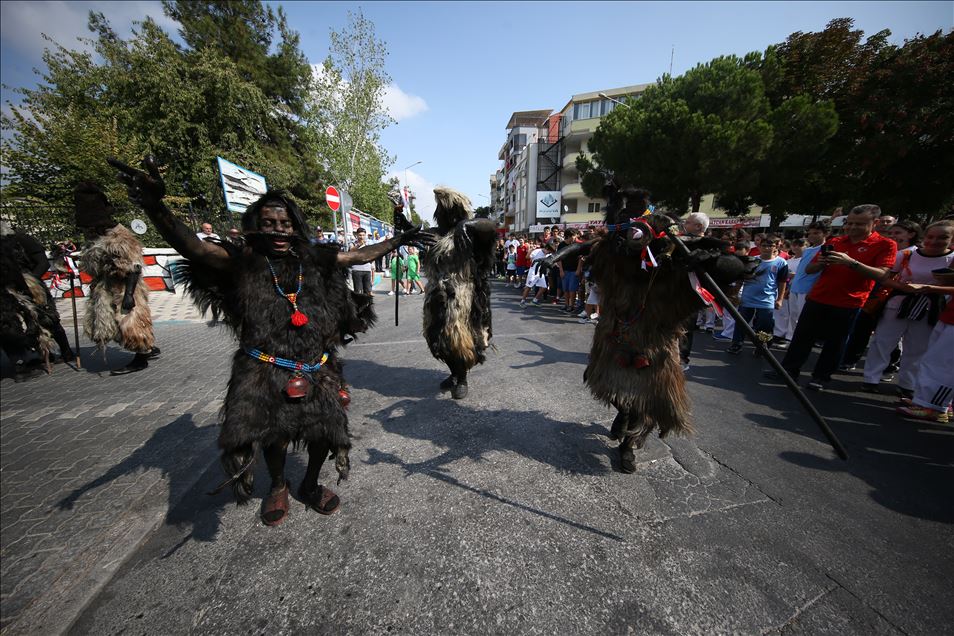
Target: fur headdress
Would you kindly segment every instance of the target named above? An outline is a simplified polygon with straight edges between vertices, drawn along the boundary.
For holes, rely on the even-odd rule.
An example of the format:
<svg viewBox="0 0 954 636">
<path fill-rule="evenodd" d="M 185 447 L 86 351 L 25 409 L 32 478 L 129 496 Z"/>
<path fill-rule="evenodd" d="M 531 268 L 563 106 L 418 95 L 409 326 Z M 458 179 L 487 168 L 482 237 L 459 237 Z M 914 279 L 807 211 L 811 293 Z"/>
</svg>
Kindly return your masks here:
<svg viewBox="0 0 954 636">
<path fill-rule="evenodd" d="M 296 235 L 307 244 L 311 236 L 309 227 L 300 209 L 284 190 L 269 190 L 245 210 L 242 220 L 243 233 L 250 234 L 259 232 L 259 216 L 262 209 L 270 204 L 279 204 L 285 208 L 294 228 Z"/>
<path fill-rule="evenodd" d="M 434 214 L 434 218 L 440 230 L 447 231 L 456 226 L 459 222 L 470 218 L 473 212 L 470 200 L 461 193 L 446 187 L 440 186 L 434 189 L 435 198 L 437 205 Z"/>
<path fill-rule="evenodd" d="M 98 185 L 90 181 L 84 181 L 77 184 L 74 189 L 75 219 L 77 227 L 83 228 L 112 227 L 116 225 L 114 218 L 115 210 L 102 190 Z"/>
</svg>

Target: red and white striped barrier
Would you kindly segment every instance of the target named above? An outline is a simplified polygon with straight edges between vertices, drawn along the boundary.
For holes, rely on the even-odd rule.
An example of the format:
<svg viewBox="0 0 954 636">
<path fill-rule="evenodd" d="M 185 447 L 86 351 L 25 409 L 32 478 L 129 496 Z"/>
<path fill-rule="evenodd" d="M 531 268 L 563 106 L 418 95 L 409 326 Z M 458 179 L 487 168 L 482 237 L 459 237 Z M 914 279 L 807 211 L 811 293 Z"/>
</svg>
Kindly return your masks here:
<svg viewBox="0 0 954 636">
<path fill-rule="evenodd" d="M 183 258 L 172 248 L 143 248 L 144 265 L 143 272 L 143 279 L 150 291 L 162 291 L 175 292 L 171 264 Z M 74 282 L 75 288 L 71 291 L 69 274 L 56 272 L 51 270 L 45 273 L 42 278 L 49 287 L 54 298 L 70 298 L 75 290 L 75 297 L 86 297 L 89 292 L 89 285 L 91 278 L 81 267 L 77 269 L 74 258 L 83 256 L 81 252 L 74 252 L 71 258 L 67 258 L 67 265 L 79 274 Z"/>
</svg>

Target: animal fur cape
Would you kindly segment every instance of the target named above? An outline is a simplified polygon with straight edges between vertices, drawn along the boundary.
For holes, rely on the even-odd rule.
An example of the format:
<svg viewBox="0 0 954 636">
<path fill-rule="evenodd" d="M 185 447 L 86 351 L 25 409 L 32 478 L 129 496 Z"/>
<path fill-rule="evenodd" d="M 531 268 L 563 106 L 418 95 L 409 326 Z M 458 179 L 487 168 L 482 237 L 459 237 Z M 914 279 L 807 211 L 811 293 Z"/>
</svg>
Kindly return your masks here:
<svg viewBox="0 0 954 636">
<path fill-rule="evenodd" d="M 54 343 L 52 333 L 53 325 L 58 318 L 55 306 L 47 294 L 42 282 L 30 274 L 22 271 L 17 258 L 17 245 L 13 236 L 3 236 L 0 245 L 3 284 L 0 288 L 0 343 L 5 351 L 11 354 L 22 354 L 28 351 L 34 351 L 48 363 Z"/>
<path fill-rule="evenodd" d="M 375 319 L 370 297 L 352 293 L 345 284 L 345 270 L 336 264 L 337 246 L 319 244 L 312 247 L 303 242 L 296 245 L 296 254 L 270 260 L 280 283 L 287 292 L 296 289 L 300 263 L 303 274 L 302 290 L 297 298 L 298 307 L 308 318 L 307 324 L 297 328 L 290 326 L 291 304 L 276 292 L 266 257 L 251 248 L 222 243 L 233 263 L 225 270 L 215 270 L 195 261 L 179 261 L 175 276 L 184 283 L 200 310 L 217 308 L 238 339 L 240 347 L 232 357 L 232 370 L 222 410 L 222 428 L 218 439 L 226 472 L 232 474 L 254 454 L 254 447 L 282 442 L 327 442 L 336 456 L 336 468 L 343 479 L 348 476 L 350 440 L 347 414 L 338 394 L 345 386 L 338 350 L 350 337 L 371 327 Z M 307 396 L 292 402 L 283 392 L 293 372 L 251 357 L 246 351 L 256 349 L 268 355 L 313 364 L 328 352 L 328 360 L 311 378 L 313 385 Z M 251 490 L 250 470 L 244 494 L 237 486 L 235 492 L 241 502 Z"/>
<path fill-rule="evenodd" d="M 84 324 L 84 332 L 102 350 L 112 340 L 131 352 L 148 353 L 154 345 L 152 320 L 148 302 L 149 291 L 141 276 L 134 291 L 135 308 L 125 314 L 121 307 L 128 275 L 138 267 L 143 268 L 142 245 L 134 234 L 121 224 L 117 224 L 86 247 L 82 254 L 82 267 L 92 278 L 86 309 Z"/>
<path fill-rule="evenodd" d="M 462 195 L 445 187 L 434 190 L 438 206 L 435 216 L 439 220 L 438 232 L 445 232 L 427 252 L 423 267 L 427 277 L 423 313 L 423 334 L 433 357 L 450 365 L 460 364 L 467 370 L 485 361 L 485 352 L 492 336 L 492 325 L 488 276 L 493 264 L 493 243 L 482 253 L 476 253 L 470 248 L 462 248 L 455 240 L 455 234 L 466 231 L 462 225 L 471 215 L 470 202 Z"/>
<path fill-rule="evenodd" d="M 681 368 L 678 346 L 687 318 L 704 307 L 705 303 L 690 282 L 689 270 L 668 238 L 658 238 L 648 243 L 658 262 L 658 267 L 644 267 L 639 250 L 634 251 L 616 236 L 609 234 L 594 245 L 589 258 L 592 265 L 591 276 L 598 286 L 600 295 L 600 319 L 596 327 L 584 380 L 596 398 L 628 415 L 624 436 L 635 435 L 642 439 L 658 426 L 660 438 L 670 434 L 687 435 L 692 433 L 691 414 L 684 373 Z M 706 269 L 720 282 L 741 278 L 744 268 L 742 262 L 734 257 L 712 259 Z M 657 233 L 669 223 L 668 218 L 655 215 L 647 218 Z M 722 243 L 711 239 L 701 239 L 709 249 Z"/>
</svg>

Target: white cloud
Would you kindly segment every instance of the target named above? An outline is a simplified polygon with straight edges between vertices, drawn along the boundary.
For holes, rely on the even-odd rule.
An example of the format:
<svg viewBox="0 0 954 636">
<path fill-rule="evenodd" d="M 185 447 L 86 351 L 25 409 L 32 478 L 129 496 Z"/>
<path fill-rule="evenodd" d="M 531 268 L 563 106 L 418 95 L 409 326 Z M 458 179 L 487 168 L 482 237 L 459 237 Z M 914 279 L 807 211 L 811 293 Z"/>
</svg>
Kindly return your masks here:
<svg viewBox="0 0 954 636">
<path fill-rule="evenodd" d="M 382 105 L 396 121 L 407 119 L 427 111 L 429 108 L 424 98 L 406 93 L 396 84 L 392 83 L 386 86 L 382 98 Z M 312 64 L 312 72 L 317 81 L 321 80 L 325 72 L 322 64 Z M 346 90 L 348 86 L 347 81 L 343 81 L 342 90 Z"/>
<path fill-rule="evenodd" d="M 411 170 L 407 170 L 407 184 L 412 194 L 415 198 L 414 206 L 416 211 L 423 221 L 427 221 L 433 224 L 433 214 L 436 209 L 436 203 L 433 192 L 435 185 L 419 174 Z M 387 175 L 387 178 L 397 178 L 403 188 L 405 175 L 404 171 L 393 171 Z"/>
<path fill-rule="evenodd" d="M 117 34 L 125 38 L 131 33 L 134 21 L 142 21 L 148 15 L 175 38 L 179 24 L 166 17 L 159 1 L 103 2 L 69 2 L 57 0 L 48 2 L 3 1 L 0 5 L 0 32 L 5 44 L 11 46 L 38 64 L 43 50 L 51 45 L 40 34 L 45 34 L 66 48 L 81 50 L 88 48 L 77 41 L 76 37 L 92 37 L 86 26 L 89 11 L 103 12 Z"/>
<path fill-rule="evenodd" d="M 428 106 L 425 100 L 421 97 L 407 94 L 396 84 L 392 83 L 387 86 L 383 98 L 383 103 L 392 116 L 397 122 L 412 117 L 428 110 Z"/>
</svg>

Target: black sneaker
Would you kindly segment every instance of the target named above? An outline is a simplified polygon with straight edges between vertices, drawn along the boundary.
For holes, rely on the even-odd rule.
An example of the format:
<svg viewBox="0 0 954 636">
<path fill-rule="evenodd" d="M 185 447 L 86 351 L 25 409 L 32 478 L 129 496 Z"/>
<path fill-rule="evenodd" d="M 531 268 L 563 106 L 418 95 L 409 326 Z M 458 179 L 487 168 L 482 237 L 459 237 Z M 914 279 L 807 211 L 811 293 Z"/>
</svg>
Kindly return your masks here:
<svg viewBox="0 0 954 636">
<path fill-rule="evenodd" d="M 726 349 L 726 352 L 733 355 L 739 355 L 742 351 L 742 344 L 733 344 Z"/>
<path fill-rule="evenodd" d="M 812 380 L 807 383 L 806 387 L 811 390 L 816 391 L 823 391 L 825 387 L 824 383 L 820 381 L 816 380 Z"/>
</svg>

